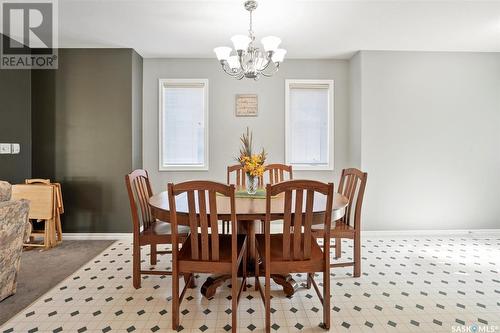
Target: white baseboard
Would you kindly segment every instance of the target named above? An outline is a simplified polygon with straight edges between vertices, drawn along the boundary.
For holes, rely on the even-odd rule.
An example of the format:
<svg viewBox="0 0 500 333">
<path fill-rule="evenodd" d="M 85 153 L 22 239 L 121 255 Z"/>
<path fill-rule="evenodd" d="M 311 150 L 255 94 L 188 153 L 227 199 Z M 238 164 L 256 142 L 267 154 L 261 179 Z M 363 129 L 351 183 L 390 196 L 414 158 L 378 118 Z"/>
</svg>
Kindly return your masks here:
<svg viewBox="0 0 500 333">
<path fill-rule="evenodd" d="M 388 237 L 433 236 L 482 236 L 480 237 L 489 236 L 496 237 L 500 236 L 500 229 L 472 229 L 468 230 L 402 230 L 368 231 L 362 231 L 362 237 L 371 237 L 375 238 L 380 237 Z M 72 240 L 132 240 L 132 233 L 63 233 L 63 239 Z"/>
<path fill-rule="evenodd" d="M 63 233 L 63 239 L 70 240 L 132 240 L 132 233 Z"/>
<path fill-rule="evenodd" d="M 413 236 L 479 236 L 494 236 L 492 237 L 500 236 L 500 229 L 451 229 L 447 230 L 379 230 L 375 231 L 365 230 L 361 232 L 362 236 L 369 237 L 389 237 L 406 236 L 404 237 Z"/>
</svg>

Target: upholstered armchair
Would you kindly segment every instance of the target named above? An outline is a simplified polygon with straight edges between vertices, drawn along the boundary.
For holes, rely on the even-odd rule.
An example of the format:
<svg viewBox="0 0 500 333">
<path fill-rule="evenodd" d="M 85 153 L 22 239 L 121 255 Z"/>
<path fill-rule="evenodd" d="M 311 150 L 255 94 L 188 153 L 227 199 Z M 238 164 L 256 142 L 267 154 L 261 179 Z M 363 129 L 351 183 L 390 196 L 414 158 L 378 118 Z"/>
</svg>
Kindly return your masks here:
<svg viewBox="0 0 500 333">
<path fill-rule="evenodd" d="M 6 182 L 0 181 L 0 301 L 16 292 L 17 278 L 23 246 L 23 242 L 25 238 L 31 231 L 31 226 L 28 220 L 29 204 L 28 200 L 10 200 L 11 194 L 11 185 Z"/>
</svg>

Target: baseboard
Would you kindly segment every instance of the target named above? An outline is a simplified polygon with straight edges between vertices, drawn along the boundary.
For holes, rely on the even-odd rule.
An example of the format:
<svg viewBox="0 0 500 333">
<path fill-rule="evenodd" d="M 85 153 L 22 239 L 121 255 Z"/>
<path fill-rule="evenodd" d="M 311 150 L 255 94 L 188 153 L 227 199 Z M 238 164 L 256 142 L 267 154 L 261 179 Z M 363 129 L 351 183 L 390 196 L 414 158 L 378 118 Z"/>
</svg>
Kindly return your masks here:
<svg viewBox="0 0 500 333">
<path fill-rule="evenodd" d="M 70 240 L 132 240 L 132 233 L 63 233 L 63 239 Z"/>
<path fill-rule="evenodd" d="M 497 237 L 500 236 L 500 229 L 470 229 L 466 230 L 392 230 L 362 231 L 362 237 L 391 237 L 428 236 L 482 236 L 480 237 L 489 236 Z M 132 233 L 63 233 L 63 239 L 72 240 L 132 240 Z"/>
<path fill-rule="evenodd" d="M 410 236 L 480 236 L 482 237 L 487 236 L 491 236 L 495 237 L 500 236 L 500 229 L 451 229 L 447 230 L 379 230 L 375 231 L 365 230 L 361 232 L 362 236 L 369 237 L 381 237 Z"/>
</svg>

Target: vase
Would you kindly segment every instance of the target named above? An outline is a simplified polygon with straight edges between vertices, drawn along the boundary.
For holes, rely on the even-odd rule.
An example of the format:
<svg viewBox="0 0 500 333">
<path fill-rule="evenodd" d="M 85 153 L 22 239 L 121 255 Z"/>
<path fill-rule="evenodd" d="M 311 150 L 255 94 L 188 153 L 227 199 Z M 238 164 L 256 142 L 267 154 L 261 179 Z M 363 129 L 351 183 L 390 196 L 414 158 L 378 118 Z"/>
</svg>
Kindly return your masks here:
<svg viewBox="0 0 500 333">
<path fill-rule="evenodd" d="M 249 195 L 253 195 L 257 192 L 258 184 L 258 177 L 254 176 L 253 176 L 247 173 L 246 176 L 246 190 Z"/>
</svg>

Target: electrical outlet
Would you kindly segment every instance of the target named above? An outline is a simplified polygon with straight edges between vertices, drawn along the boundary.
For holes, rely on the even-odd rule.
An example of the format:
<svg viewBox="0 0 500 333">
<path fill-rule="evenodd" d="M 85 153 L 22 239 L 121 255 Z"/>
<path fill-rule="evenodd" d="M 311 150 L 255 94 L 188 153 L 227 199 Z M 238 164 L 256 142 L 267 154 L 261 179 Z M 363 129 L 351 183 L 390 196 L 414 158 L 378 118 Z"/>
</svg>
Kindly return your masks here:
<svg viewBox="0 0 500 333">
<path fill-rule="evenodd" d="M 18 143 L 13 143 L 12 146 L 12 152 L 10 153 L 15 154 L 19 154 L 20 152 L 20 144 Z"/>
<path fill-rule="evenodd" d="M 9 143 L 0 143 L 0 154 L 11 154 L 11 144 Z"/>
</svg>

